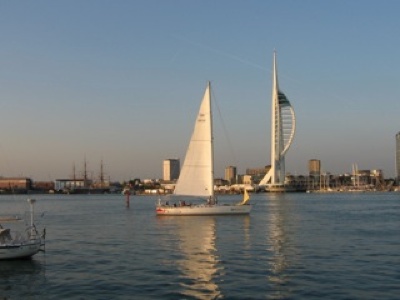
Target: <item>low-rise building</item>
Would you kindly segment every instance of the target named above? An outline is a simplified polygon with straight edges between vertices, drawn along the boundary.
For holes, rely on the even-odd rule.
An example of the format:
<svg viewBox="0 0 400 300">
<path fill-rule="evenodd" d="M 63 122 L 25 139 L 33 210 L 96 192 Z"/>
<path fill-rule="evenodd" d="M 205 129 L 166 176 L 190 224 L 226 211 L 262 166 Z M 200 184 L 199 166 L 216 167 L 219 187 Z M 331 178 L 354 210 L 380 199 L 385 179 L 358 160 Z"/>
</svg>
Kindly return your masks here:
<svg viewBox="0 0 400 300">
<path fill-rule="evenodd" d="M 2 177 L 1 179 L 0 177 L 0 189 L 6 191 L 16 191 L 14 192 L 23 191 L 27 191 L 32 189 L 32 181 L 30 178 L 22 177 L 18 177 L 6 178 Z"/>
<path fill-rule="evenodd" d="M 80 179 L 57 179 L 56 181 L 55 179 L 55 184 L 54 188 L 56 191 L 75 190 L 80 189 L 84 189 L 90 187 L 91 183 L 91 181 L 90 180 Z"/>
</svg>

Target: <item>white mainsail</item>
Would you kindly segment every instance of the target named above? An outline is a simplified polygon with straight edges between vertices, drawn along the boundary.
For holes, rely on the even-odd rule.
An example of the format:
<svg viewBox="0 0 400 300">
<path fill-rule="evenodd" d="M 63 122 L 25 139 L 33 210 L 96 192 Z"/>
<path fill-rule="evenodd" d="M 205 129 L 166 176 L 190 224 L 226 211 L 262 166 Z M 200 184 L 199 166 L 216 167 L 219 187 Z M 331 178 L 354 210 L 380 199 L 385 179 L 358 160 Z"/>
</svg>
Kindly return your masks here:
<svg viewBox="0 0 400 300">
<path fill-rule="evenodd" d="M 211 91 L 210 82 L 208 82 L 203 98 L 189 145 L 181 172 L 173 194 L 179 195 L 208 197 L 214 195 L 213 170 L 213 147 L 212 124 L 211 101 Z"/>
</svg>

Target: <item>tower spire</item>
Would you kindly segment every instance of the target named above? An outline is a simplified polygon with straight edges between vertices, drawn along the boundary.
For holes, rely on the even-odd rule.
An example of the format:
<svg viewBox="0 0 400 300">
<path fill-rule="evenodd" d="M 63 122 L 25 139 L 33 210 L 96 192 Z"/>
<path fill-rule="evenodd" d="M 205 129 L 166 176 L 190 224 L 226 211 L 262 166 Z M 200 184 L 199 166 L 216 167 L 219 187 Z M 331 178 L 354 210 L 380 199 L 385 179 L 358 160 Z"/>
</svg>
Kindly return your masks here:
<svg viewBox="0 0 400 300">
<path fill-rule="evenodd" d="M 271 167 L 269 171 L 260 183 L 260 185 L 265 185 L 272 190 L 279 190 L 284 191 L 285 189 L 284 185 L 285 179 L 285 154 L 292 142 L 294 136 L 295 126 L 295 118 L 294 111 L 284 93 L 279 90 L 278 82 L 277 67 L 276 50 L 274 50 L 273 55 L 272 94 L 271 119 Z"/>
</svg>

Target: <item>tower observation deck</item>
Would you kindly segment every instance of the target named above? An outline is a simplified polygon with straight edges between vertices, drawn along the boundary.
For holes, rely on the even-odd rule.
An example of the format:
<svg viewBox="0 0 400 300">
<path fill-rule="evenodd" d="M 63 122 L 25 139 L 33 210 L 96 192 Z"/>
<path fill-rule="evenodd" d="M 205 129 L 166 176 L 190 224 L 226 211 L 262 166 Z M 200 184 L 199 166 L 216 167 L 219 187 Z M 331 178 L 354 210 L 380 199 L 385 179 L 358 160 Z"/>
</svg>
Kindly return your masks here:
<svg viewBox="0 0 400 300">
<path fill-rule="evenodd" d="M 276 53 L 274 50 L 273 59 L 273 76 L 272 97 L 271 120 L 271 169 L 260 182 L 260 186 L 265 186 L 267 191 L 278 191 L 282 192 L 286 191 L 290 188 L 285 185 L 285 156 L 293 140 L 295 132 L 295 113 L 286 95 L 279 89 L 277 72 Z"/>
</svg>

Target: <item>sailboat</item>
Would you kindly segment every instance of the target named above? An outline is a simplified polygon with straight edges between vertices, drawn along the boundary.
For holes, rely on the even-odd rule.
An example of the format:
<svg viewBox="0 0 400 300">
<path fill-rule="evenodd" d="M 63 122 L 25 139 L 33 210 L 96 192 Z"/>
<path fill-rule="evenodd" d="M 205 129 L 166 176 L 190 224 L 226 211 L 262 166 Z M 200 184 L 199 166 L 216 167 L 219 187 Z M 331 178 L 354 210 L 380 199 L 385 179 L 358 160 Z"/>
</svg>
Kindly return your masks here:
<svg viewBox="0 0 400 300">
<path fill-rule="evenodd" d="M 249 214 L 252 206 L 248 203 L 250 197 L 244 198 L 242 202 L 234 204 L 219 204 L 214 193 L 214 160 L 213 137 L 212 115 L 211 102 L 211 87 L 210 82 L 208 82 L 196 120 L 194 129 L 187 151 L 183 166 L 174 191 L 174 195 L 204 198 L 204 203 L 198 204 L 191 204 L 185 201 L 179 201 L 181 203 L 172 205 L 168 203 L 162 203 L 160 198 L 156 206 L 156 215 L 228 215 Z"/>
<path fill-rule="evenodd" d="M 3 228 L 0 223 L 0 260 L 15 259 L 30 258 L 41 250 L 45 243 L 45 231 L 43 234 L 39 234 L 34 223 L 34 207 L 35 199 L 29 199 L 27 200 L 30 205 L 30 223 L 26 230 L 26 234 L 25 236 L 18 232 L 11 231 L 11 229 L 7 228 Z M 12 218 L 8 217 L 6 218 L 1 218 L 0 221 L 4 222 L 19 221 L 19 218 Z"/>
</svg>

